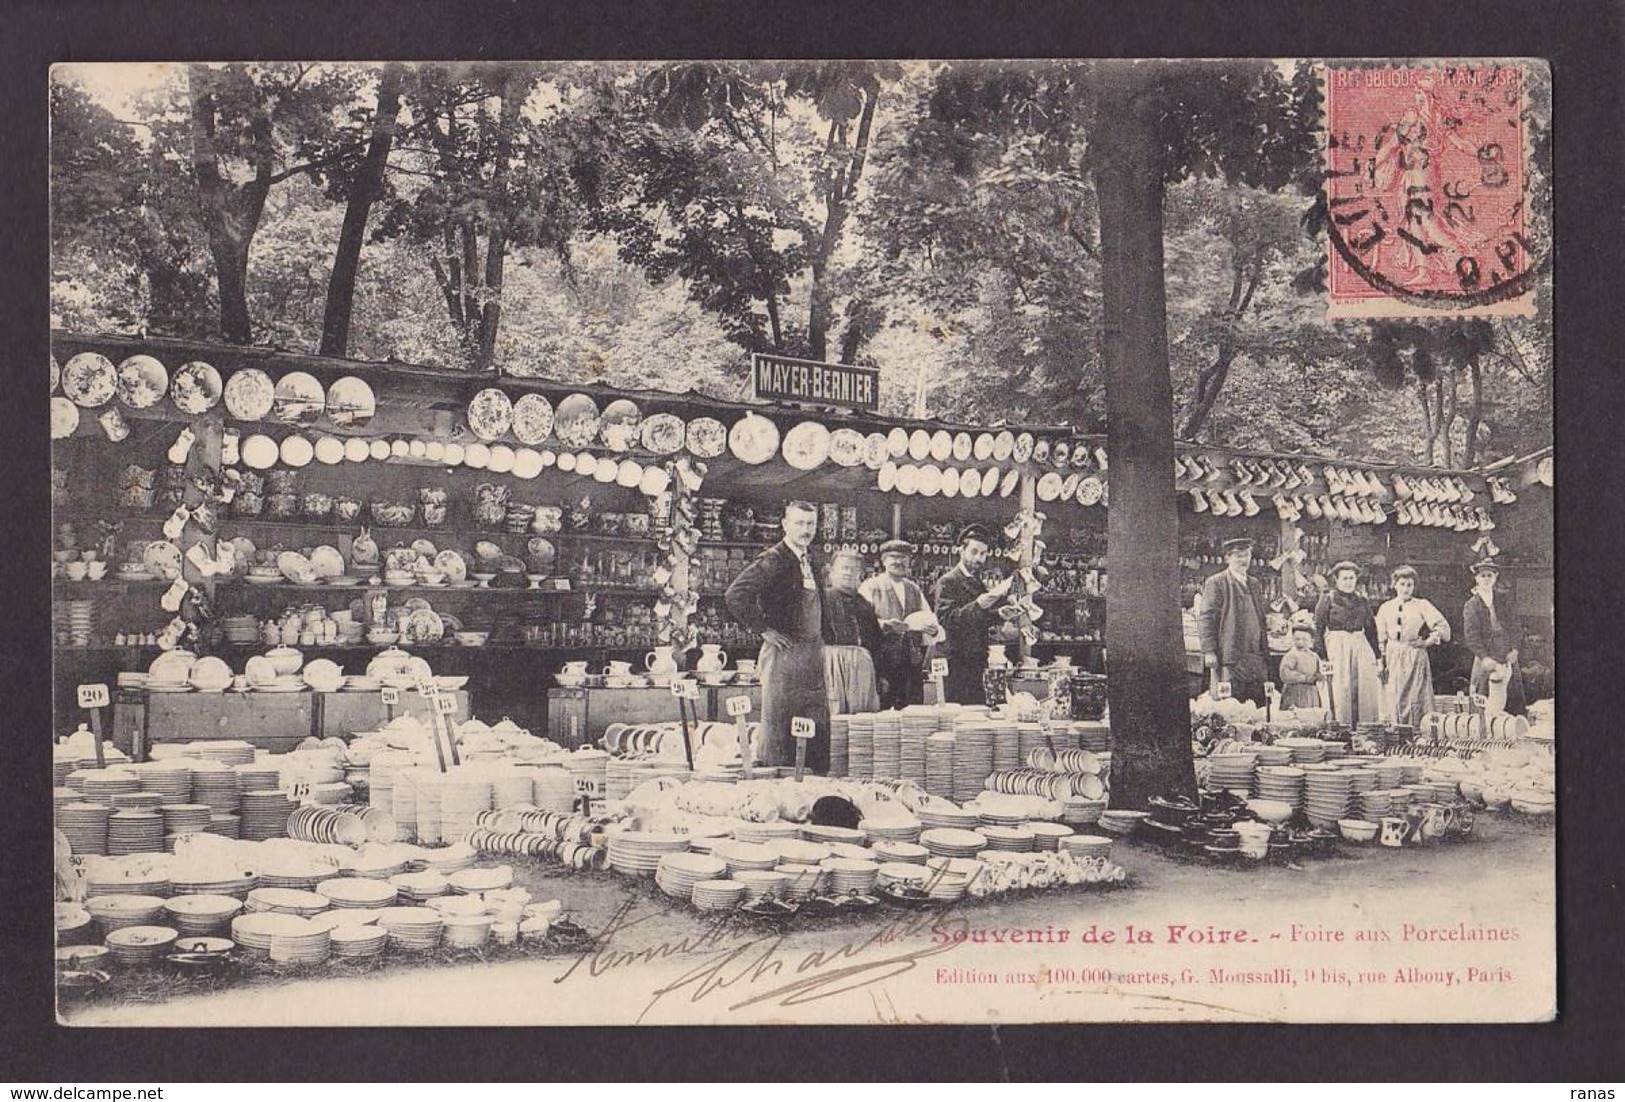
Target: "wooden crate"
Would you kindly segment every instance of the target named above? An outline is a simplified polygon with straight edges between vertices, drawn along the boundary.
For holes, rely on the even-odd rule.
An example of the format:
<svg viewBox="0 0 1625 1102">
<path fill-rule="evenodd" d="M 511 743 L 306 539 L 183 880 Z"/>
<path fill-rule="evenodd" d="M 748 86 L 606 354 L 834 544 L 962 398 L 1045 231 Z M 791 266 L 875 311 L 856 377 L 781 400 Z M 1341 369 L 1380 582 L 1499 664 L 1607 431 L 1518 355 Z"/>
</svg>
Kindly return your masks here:
<svg viewBox="0 0 1625 1102">
<path fill-rule="evenodd" d="M 749 696 L 753 707 L 747 719 L 757 723 L 761 720 L 762 697 L 760 684 L 745 686 L 728 685 L 713 687 L 702 687 L 702 702 L 705 708 L 703 718 L 710 721 L 725 722 L 733 722 L 726 710 L 726 702 L 729 698 L 742 694 Z"/>
<path fill-rule="evenodd" d="M 357 732 L 377 730 L 395 716 L 413 715 L 427 722 L 431 716 L 431 703 L 414 690 L 401 690 L 398 695 L 398 702 L 391 708 L 384 705 L 378 692 L 321 694 L 317 727 L 320 736 L 347 738 Z M 471 697 L 465 689 L 442 694 L 456 700 L 456 711 L 450 715 L 453 722 L 460 723 L 468 719 L 472 713 Z"/>
<path fill-rule="evenodd" d="M 224 693 L 150 693 L 145 695 L 141 740 L 149 753 L 151 745 L 237 738 L 273 752 L 286 752 L 314 733 L 315 694 L 309 692 L 274 694 L 228 692 Z M 115 730 L 120 726 L 115 715 Z"/>
<path fill-rule="evenodd" d="M 547 713 L 549 738 L 568 748 L 597 743 L 610 723 L 646 724 L 676 722 L 678 717 L 677 704 L 668 687 L 645 688 L 556 688 L 549 690 Z"/>
</svg>

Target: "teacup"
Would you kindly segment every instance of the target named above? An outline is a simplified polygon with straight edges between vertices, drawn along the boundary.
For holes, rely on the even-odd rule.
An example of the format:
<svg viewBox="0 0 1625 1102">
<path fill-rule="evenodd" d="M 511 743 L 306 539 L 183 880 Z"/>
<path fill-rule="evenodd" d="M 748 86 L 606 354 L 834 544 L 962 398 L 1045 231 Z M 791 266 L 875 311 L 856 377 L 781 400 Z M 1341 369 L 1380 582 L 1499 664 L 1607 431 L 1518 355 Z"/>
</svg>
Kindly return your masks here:
<svg viewBox="0 0 1625 1102">
<path fill-rule="evenodd" d="M 631 663 L 627 661 L 610 661 L 603 672 L 606 677 L 615 678 L 625 678 L 631 675 Z"/>
<path fill-rule="evenodd" d="M 564 663 L 562 671 L 566 675 L 574 677 L 584 676 L 587 674 L 588 662 L 584 661 L 573 661 Z"/>
<path fill-rule="evenodd" d="M 757 671 L 757 662 L 753 659 L 737 659 L 736 666 L 739 673 L 754 675 Z"/>
<path fill-rule="evenodd" d="M 80 581 L 86 578 L 88 570 L 88 565 L 81 561 L 75 561 L 64 564 L 64 571 L 69 580 Z"/>
<path fill-rule="evenodd" d="M 87 576 L 92 580 L 101 580 L 106 576 L 107 570 L 107 562 L 98 560 L 89 562 L 85 564 Z"/>
</svg>

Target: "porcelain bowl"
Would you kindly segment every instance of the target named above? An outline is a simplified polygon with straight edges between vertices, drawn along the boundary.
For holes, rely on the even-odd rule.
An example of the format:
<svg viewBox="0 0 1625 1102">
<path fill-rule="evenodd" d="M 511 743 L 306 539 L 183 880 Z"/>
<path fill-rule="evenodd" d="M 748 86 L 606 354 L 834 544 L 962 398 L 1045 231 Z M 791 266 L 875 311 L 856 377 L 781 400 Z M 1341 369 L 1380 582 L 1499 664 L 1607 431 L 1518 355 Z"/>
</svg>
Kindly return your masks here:
<svg viewBox="0 0 1625 1102">
<path fill-rule="evenodd" d="M 1278 825 L 1285 822 L 1291 818 L 1294 810 L 1291 804 L 1281 801 L 1255 799 L 1249 801 L 1247 805 L 1249 811 L 1261 820 L 1272 825 Z"/>
<path fill-rule="evenodd" d="M 1380 829 L 1379 824 L 1357 819 L 1339 819 L 1337 825 L 1344 839 L 1357 843 L 1368 843 L 1375 840 Z"/>
</svg>

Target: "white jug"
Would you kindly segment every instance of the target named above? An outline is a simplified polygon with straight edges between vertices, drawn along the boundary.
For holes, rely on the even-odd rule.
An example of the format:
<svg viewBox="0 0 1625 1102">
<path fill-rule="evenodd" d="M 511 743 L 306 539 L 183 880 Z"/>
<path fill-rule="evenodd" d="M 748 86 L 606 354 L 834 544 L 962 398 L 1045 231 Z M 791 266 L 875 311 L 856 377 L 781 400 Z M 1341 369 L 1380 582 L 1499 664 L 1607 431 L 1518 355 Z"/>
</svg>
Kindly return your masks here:
<svg viewBox="0 0 1625 1102">
<path fill-rule="evenodd" d="M 729 660 L 727 653 L 718 644 L 700 644 L 701 656 L 695 663 L 695 671 L 702 673 L 716 673 L 726 668 Z"/>
<path fill-rule="evenodd" d="M 674 656 L 674 647 L 670 645 L 658 646 L 646 654 L 646 664 L 648 673 L 658 679 L 668 679 L 673 674 L 677 672 L 678 664 Z"/>
<path fill-rule="evenodd" d="M 987 664 L 988 668 L 1006 667 L 1010 664 L 1006 651 L 1007 644 L 988 644 L 988 651 Z"/>
</svg>

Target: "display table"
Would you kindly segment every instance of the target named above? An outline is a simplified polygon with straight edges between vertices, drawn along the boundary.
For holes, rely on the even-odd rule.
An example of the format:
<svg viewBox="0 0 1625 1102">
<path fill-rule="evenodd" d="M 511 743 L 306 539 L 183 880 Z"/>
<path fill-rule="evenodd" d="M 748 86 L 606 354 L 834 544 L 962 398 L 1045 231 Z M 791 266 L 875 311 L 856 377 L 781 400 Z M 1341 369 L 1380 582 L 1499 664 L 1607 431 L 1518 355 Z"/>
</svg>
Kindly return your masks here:
<svg viewBox="0 0 1625 1102">
<path fill-rule="evenodd" d="M 548 738 L 570 749 L 599 742 L 609 725 L 614 723 L 637 724 L 671 723 L 678 719 L 677 702 L 668 686 L 631 688 L 605 688 L 601 687 L 555 688 L 548 691 L 547 708 Z M 750 719 L 759 720 L 761 712 L 761 685 L 701 687 L 697 717 L 703 721 L 731 722 L 726 711 L 726 699 L 742 694 L 749 696 L 752 704 Z"/>
</svg>

